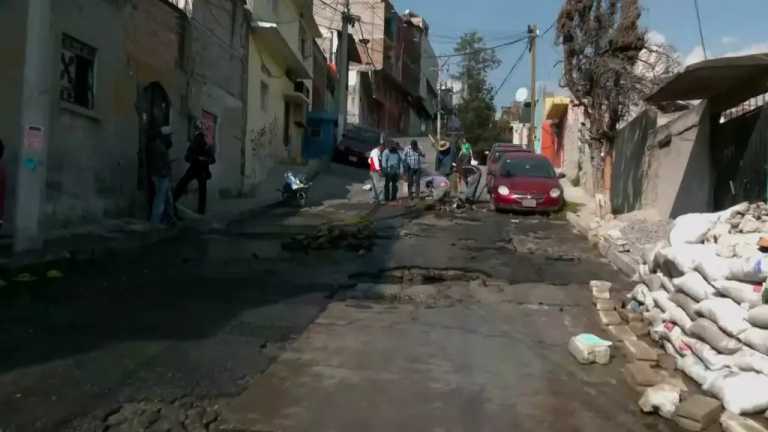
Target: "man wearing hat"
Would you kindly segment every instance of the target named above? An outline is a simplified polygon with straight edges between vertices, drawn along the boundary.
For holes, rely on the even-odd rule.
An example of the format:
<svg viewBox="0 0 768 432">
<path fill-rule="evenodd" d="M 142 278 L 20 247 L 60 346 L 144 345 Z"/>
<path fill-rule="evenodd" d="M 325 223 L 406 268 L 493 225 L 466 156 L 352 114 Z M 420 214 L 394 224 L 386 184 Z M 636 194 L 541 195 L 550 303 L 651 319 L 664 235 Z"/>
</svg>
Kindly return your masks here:
<svg viewBox="0 0 768 432">
<path fill-rule="evenodd" d="M 148 170 L 151 177 L 154 188 L 154 195 L 150 219 L 150 222 L 154 224 L 171 223 L 175 222 L 172 209 L 173 203 L 170 193 L 170 184 L 171 166 L 169 150 L 172 146 L 172 128 L 167 125 L 162 127 L 151 135 L 149 142 L 148 153 Z"/>
<path fill-rule="evenodd" d="M 438 174 L 442 176 L 450 179 L 451 189 L 451 193 L 456 193 L 457 186 L 454 173 L 455 171 L 455 159 L 456 161 L 455 153 L 450 143 L 445 140 L 441 140 L 438 144 L 436 141 L 431 135 L 429 137 L 437 151 L 435 165 L 435 169 Z"/>
</svg>

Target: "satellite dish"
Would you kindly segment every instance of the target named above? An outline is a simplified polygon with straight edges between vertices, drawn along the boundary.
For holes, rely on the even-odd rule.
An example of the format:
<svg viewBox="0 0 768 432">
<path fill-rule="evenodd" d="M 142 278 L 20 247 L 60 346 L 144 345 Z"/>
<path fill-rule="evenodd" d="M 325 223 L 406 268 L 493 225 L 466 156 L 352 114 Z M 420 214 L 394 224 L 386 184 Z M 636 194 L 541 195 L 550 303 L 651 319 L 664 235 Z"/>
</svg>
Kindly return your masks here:
<svg viewBox="0 0 768 432">
<path fill-rule="evenodd" d="M 521 87 L 516 91 L 515 96 L 515 100 L 522 103 L 528 99 L 529 92 L 527 88 L 525 87 Z"/>
</svg>

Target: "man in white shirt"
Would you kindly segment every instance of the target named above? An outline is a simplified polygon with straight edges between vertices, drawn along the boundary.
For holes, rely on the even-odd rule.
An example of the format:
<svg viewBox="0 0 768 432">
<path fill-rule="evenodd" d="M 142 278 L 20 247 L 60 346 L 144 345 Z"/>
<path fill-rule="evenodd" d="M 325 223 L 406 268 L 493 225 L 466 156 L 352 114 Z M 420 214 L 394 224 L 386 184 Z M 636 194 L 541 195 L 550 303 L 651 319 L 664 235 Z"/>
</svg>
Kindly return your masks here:
<svg viewBox="0 0 768 432">
<path fill-rule="evenodd" d="M 368 161 L 371 181 L 372 202 L 377 203 L 381 201 L 383 189 L 383 178 L 381 166 L 381 153 L 384 147 L 383 144 L 371 150 Z"/>
</svg>

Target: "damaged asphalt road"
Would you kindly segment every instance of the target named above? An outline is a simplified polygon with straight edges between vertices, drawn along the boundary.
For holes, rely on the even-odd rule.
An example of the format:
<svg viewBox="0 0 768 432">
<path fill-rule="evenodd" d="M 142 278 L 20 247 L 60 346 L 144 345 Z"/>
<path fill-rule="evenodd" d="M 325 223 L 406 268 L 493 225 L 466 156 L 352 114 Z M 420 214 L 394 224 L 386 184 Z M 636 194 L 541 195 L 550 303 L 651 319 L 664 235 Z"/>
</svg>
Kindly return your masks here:
<svg viewBox="0 0 768 432">
<path fill-rule="evenodd" d="M 659 430 L 659 424 L 638 412 L 634 393 L 624 384 L 617 362 L 607 367 L 581 367 L 571 360 L 565 345 L 572 334 L 599 331 L 587 286 L 590 279 L 608 279 L 627 289 L 627 283 L 561 220 L 526 216 L 513 224 L 508 216 L 472 209 L 459 215 L 430 213 L 419 209 L 384 207 L 371 214 L 367 205 L 339 204 L 300 211 L 279 208 L 214 231 L 194 232 L 133 255 L 114 256 L 63 267 L 64 279 L 9 286 L 0 313 L 0 358 L 0 431 L 116 431 L 145 430 L 341 431 L 618 430 Z M 348 227 L 354 242 L 324 243 L 322 232 L 330 225 Z"/>
</svg>

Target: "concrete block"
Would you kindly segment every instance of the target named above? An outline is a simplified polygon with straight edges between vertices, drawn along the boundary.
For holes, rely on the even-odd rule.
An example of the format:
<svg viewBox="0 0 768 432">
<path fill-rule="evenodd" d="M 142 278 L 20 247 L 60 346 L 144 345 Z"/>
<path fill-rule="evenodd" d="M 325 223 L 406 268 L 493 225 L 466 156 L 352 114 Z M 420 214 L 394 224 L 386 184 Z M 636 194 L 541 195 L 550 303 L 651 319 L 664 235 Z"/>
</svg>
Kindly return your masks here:
<svg viewBox="0 0 768 432">
<path fill-rule="evenodd" d="M 611 282 L 594 280 L 590 282 L 590 286 L 592 293 L 594 299 L 603 299 L 607 300 L 611 298 L 610 293 L 612 286 Z"/>
<path fill-rule="evenodd" d="M 668 371 L 672 371 L 676 370 L 676 358 L 670 354 L 666 353 L 658 354 L 658 360 L 659 366 L 663 369 Z"/>
<path fill-rule="evenodd" d="M 704 396 L 699 394 L 691 396 L 680 404 L 676 411 L 675 416 L 687 419 L 700 424 L 702 429 L 706 429 L 717 421 L 723 411 L 722 404 L 716 399 Z"/>
<path fill-rule="evenodd" d="M 635 321 L 628 324 L 629 329 L 637 336 L 647 336 L 649 333 L 649 325 L 646 323 L 641 321 L 639 322 Z"/>
<path fill-rule="evenodd" d="M 760 424 L 748 418 L 726 411 L 723 414 L 720 419 L 721 426 L 724 432 L 768 432 L 768 430 Z"/>
<path fill-rule="evenodd" d="M 634 387 L 651 387 L 661 383 L 663 378 L 659 373 L 651 368 L 648 363 L 642 362 L 636 362 L 634 363 L 630 363 L 625 366 L 624 373 L 628 383 Z"/>
<path fill-rule="evenodd" d="M 603 256 L 607 255 L 608 252 L 611 247 L 611 243 L 608 240 L 604 239 L 600 239 L 597 246 L 599 251 Z"/>
<path fill-rule="evenodd" d="M 614 311 L 599 311 L 598 316 L 602 325 L 605 326 L 609 326 L 622 324 L 622 321 L 618 314 Z"/>
<path fill-rule="evenodd" d="M 637 338 L 635 334 L 625 325 L 617 325 L 615 326 L 609 326 L 608 330 L 612 337 L 617 341 L 622 342 L 626 340 L 636 340 Z"/>
<path fill-rule="evenodd" d="M 631 255 L 622 253 L 610 248 L 605 256 L 614 266 L 631 280 L 638 280 L 638 274 L 637 269 L 640 263 L 639 260 L 634 259 Z"/>
<path fill-rule="evenodd" d="M 643 315 L 640 313 L 634 312 L 629 309 L 621 308 L 618 311 L 620 316 L 624 321 L 628 323 L 635 322 L 639 322 L 643 321 Z"/>
<path fill-rule="evenodd" d="M 701 423 L 682 417 L 676 415 L 673 419 L 678 426 L 682 429 L 688 431 L 698 432 L 704 430 L 704 428 Z"/>
<path fill-rule="evenodd" d="M 596 310 L 601 311 L 612 311 L 616 309 L 616 305 L 612 300 L 598 299 L 594 299 L 594 303 Z"/>
<path fill-rule="evenodd" d="M 626 340 L 624 346 L 625 352 L 630 361 L 656 362 L 658 359 L 658 353 L 644 342 L 640 340 Z"/>
</svg>

